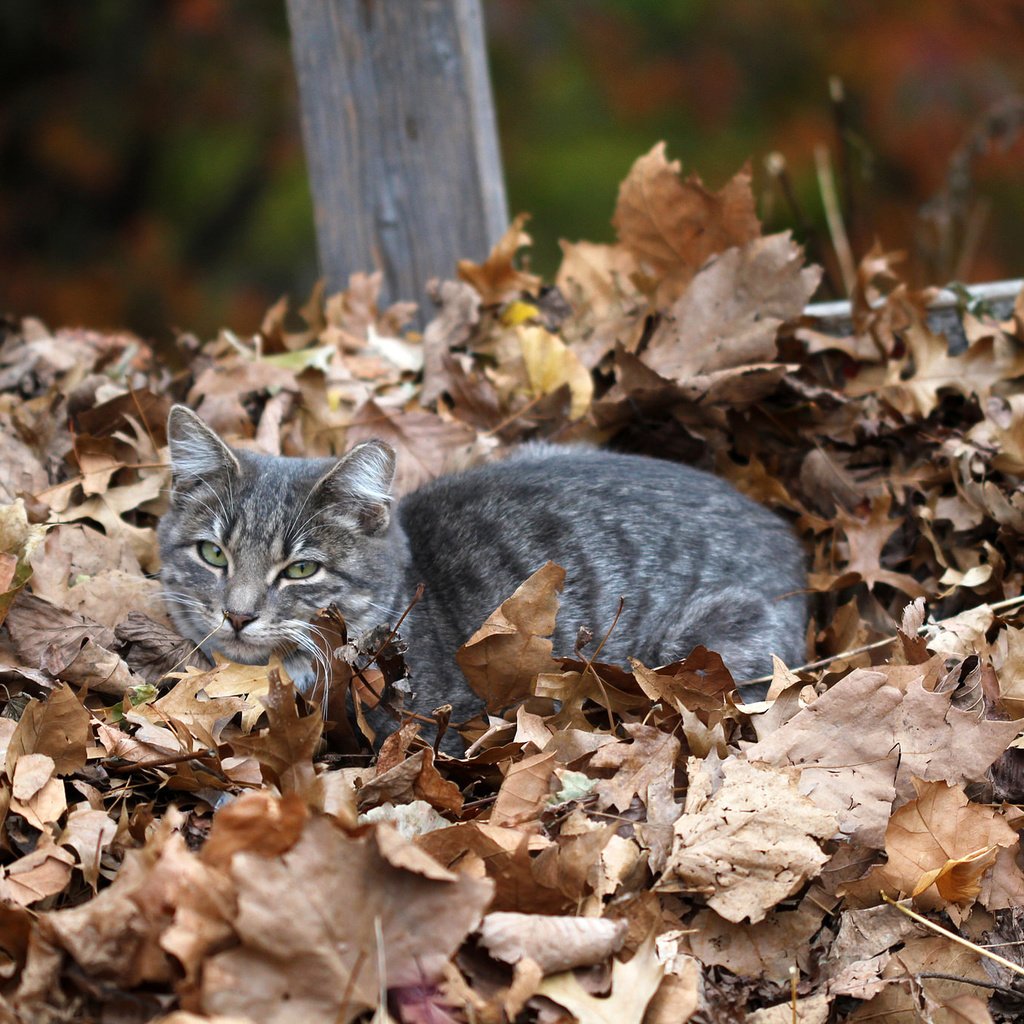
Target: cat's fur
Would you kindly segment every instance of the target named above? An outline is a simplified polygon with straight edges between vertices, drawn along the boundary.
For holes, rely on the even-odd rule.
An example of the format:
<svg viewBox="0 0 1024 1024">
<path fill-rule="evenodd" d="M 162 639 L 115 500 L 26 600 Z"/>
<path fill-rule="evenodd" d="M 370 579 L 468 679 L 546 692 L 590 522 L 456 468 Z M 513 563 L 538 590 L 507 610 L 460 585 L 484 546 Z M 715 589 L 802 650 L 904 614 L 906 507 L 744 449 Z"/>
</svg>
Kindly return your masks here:
<svg viewBox="0 0 1024 1024">
<path fill-rule="evenodd" d="M 502 600 L 549 559 L 568 570 L 554 638 L 554 654 L 571 654 L 580 625 L 602 637 L 624 596 L 622 615 L 601 653 L 601 660 L 624 663 L 629 655 L 653 666 L 686 656 L 698 643 L 717 650 L 738 681 L 767 673 L 772 652 L 791 664 L 802 662 L 806 621 L 804 555 L 787 524 L 716 477 L 686 466 L 603 450 L 533 445 L 506 460 L 436 480 L 393 504 L 389 495 L 395 454 L 384 442 L 366 441 L 340 459 L 282 458 L 229 449 L 195 414 L 180 405 L 171 411 L 168 428 L 173 471 L 172 502 L 159 527 L 165 591 L 171 616 L 183 634 L 237 662 L 263 663 L 277 650 L 291 674 L 307 687 L 313 683 L 305 624 L 317 609 L 336 602 L 353 633 L 396 620 L 422 581 L 427 589 L 402 625 L 417 710 L 427 712 L 446 701 L 454 705 L 453 720 L 465 719 L 481 707 L 456 665 L 453 655 Z M 282 567 L 302 557 L 323 567 L 306 580 L 280 579 Z M 203 562 L 196 545 L 212 540 L 226 553 L 230 564 L 221 570 Z M 237 633 L 224 614 L 256 616 Z"/>
</svg>

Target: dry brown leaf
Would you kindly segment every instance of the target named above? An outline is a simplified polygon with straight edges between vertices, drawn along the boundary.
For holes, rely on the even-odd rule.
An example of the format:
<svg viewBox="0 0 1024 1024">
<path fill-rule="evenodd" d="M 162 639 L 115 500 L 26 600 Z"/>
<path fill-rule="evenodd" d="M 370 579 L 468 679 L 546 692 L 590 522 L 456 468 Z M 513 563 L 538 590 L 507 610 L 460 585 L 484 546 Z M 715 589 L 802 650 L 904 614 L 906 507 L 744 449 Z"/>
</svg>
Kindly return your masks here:
<svg viewBox="0 0 1024 1024">
<path fill-rule="evenodd" d="M 664 378 L 686 381 L 702 374 L 753 364 L 771 362 L 777 358 L 775 335 L 783 322 L 799 317 L 821 278 L 819 268 L 803 267 L 802 252 L 787 233 L 754 239 L 741 248 L 730 248 L 701 269 L 655 330 L 640 358 Z"/>
<path fill-rule="evenodd" d="M 235 753 L 255 757 L 262 767 L 265 780 L 278 788 L 281 794 L 295 793 L 314 806 L 320 806 L 321 797 L 318 779 L 312 761 L 323 727 L 323 721 L 318 713 L 302 716 L 298 715 L 293 684 L 282 680 L 279 671 L 272 669 L 269 676 L 269 691 L 262 700 L 267 710 L 269 726 L 257 734 L 232 738 L 231 745 Z"/>
<path fill-rule="evenodd" d="M 428 282 L 427 291 L 441 309 L 427 324 L 423 333 L 423 348 L 424 356 L 423 383 L 419 399 L 422 406 L 432 405 L 443 392 L 451 390 L 450 357 L 452 350 L 466 345 L 479 321 L 481 300 L 479 293 L 468 284 L 457 281 L 435 281 Z"/>
<path fill-rule="evenodd" d="M 975 901 L 981 891 L 981 876 L 991 868 L 998 848 L 1015 848 L 1018 844 L 1018 834 L 1009 827 L 996 810 L 969 802 L 962 789 L 941 783 L 928 783 L 914 779 L 918 796 L 893 814 L 886 831 L 887 863 L 876 868 L 864 879 L 845 889 L 863 901 L 874 903 L 879 889 L 891 894 L 911 895 L 919 906 L 929 910 L 946 909 L 951 902 L 965 906 Z"/>
<path fill-rule="evenodd" d="M 947 337 L 932 332 L 919 314 L 913 314 L 903 336 L 906 342 L 908 366 L 893 362 L 882 391 L 899 409 L 927 417 L 939 404 L 941 393 L 945 391 L 976 397 L 983 404 L 995 388 L 1024 375 L 1024 345 L 998 331 L 970 340 L 967 349 L 959 355 L 950 355 Z"/>
<path fill-rule="evenodd" d="M 831 1009 L 831 999 L 827 994 L 821 993 L 768 1007 L 758 1009 L 746 1015 L 744 1024 L 791 1024 L 794 1018 L 802 1024 L 826 1024 L 830 1017 Z"/>
<path fill-rule="evenodd" d="M 971 994 L 977 990 L 968 985 L 971 980 L 986 982 L 988 978 L 980 955 L 943 937 L 931 936 L 908 939 L 903 948 L 890 960 L 883 973 L 886 978 L 899 979 L 901 983 L 888 985 L 876 996 L 856 1009 L 849 1017 L 849 1021 L 864 1024 L 882 1019 L 909 1023 L 921 1019 L 922 993 L 928 1014 L 934 1020 L 976 1024 L 991 1024 L 982 1002 L 980 1007 L 985 1016 L 978 1017 L 973 1009 L 967 1017 L 956 1013 L 947 1016 L 941 1011 L 944 1005 L 965 995 L 965 987 Z M 946 978 L 919 978 L 920 973 L 944 974 Z"/>
<path fill-rule="evenodd" d="M 750 760 L 780 766 L 797 765 L 801 774 L 800 789 L 820 806 L 838 813 L 840 831 L 881 849 L 893 801 L 897 795 L 912 796 L 911 776 L 954 784 L 979 779 L 1019 729 L 1017 723 L 983 720 L 950 705 L 951 693 L 934 693 L 925 685 L 937 681 L 938 664 L 933 662 L 920 666 L 893 666 L 855 670 L 772 734 L 746 751 Z M 864 721 L 863 708 L 872 708 L 871 722 Z M 861 722 L 859 729 L 849 729 L 851 720 Z"/>
<path fill-rule="evenodd" d="M 0 877 L 0 898 L 17 905 L 27 907 L 63 891 L 69 883 L 75 859 L 70 852 L 57 845 L 44 832 L 35 850 L 15 860 L 3 868 Z"/>
<path fill-rule="evenodd" d="M 152 472 L 135 483 L 110 488 L 100 495 L 94 495 L 63 511 L 58 522 L 66 522 L 86 519 L 101 523 L 107 537 L 128 548 L 146 572 L 157 572 L 159 564 L 155 531 L 147 527 L 139 527 L 128 522 L 122 517 L 146 505 L 160 510 L 169 480 L 165 472 Z"/>
<path fill-rule="evenodd" d="M 242 852 L 233 857 L 231 871 L 238 894 L 238 912 L 232 924 L 241 945 L 210 957 L 203 974 L 202 1007 L 206 1012 L 242 1015 L 275 1024 L 325 1019 L 348 1021 L 376 1006 L 379 992 L 379 952 L 385 950 L 387 985 L 427 984 L 438 979 L 446 961 L 480 920 L 493 890 L 489 882 L 461 876 L 442 882 L 394 866 L 380 854 L 372 833 L 350 838 L 325 819 L 313 819 L 292 848 L 273 858 Z"/>
<path fill-rule="evenodd" d="M 182 637 L 176 631 L 138 611 L 131 611 L 118 622 L 115 628 L 115 635 L 120 647 L 121 656 L 130 669 L 148 682 L 158 683 L 174 670 L 191 668 L 206 669 L 210 664 L 206 656 L 193 642 Z"/>
<path fill-rule="evenodd" d="M 113 883 L 92 899 L 76 907 L 46 913 L 41 920 L 41 932 L 48 942 L 66 952 L 87 976 L 133 987 L 144 981 L 168 983 L 173 975 L 172 966 L 158 944 L 159 932 L 168 922 L 174 903 L 174 895 L 190 884 L 190 864 L 202 867 L 197 858 L 187 852 L 181 836 L 173 832 L 173 815 L 163 821 L 143 850 L 129 851 Z"/>
<path fill-rule="evenodd" d="M 600 782 L 597 788 L 600 798 L 600 806 L 625 812 L 630 806 L 635 793 L 649 810 L 662 807 L 666 802 L 676 811 L 680 810 L 673 801 L 674 771 L 681 746 L 675 736 L 650 726 L 632 724 L 624 727 L 633 742 L 604 745 L 596 752 L 590 763 L 591 769 L 612 771 L 611 777 Z M 676 813 L 671 813 L 670 821 L 675 819 Z"/>
<path fill-rule="evenodd" d="M 754 239 L 760 234 L 760 225 L 756 215 L 749 168 L 744 168 L 717 193 L 709 192 L 696 174 L 681 180 L 679 161 L 666 161 L 665 144 L 661 142 L 637 160 L 621 185 L 613 221 L 620 241 L 659 282 L 656 294 L 656 305 L 673 301 L 710 256 Z"/>
<path fill-rule="evenodd" d="M 838 511 L 837 522 L 845 535 L 849 549 L 847 564 L 841 574 L 811 574 L 811 585 L 820 589 L 841 589 L 861 579 L 872 587 L 879 583 L 887 584 L 914 598 L 927 596 L 928 592 L 924 586 L 910 575 L 885 568 L 882 552 L 889 540 L 905 523 L 900 517 L 893 519 L 889 515 L 892 504 L 891 494 L 885 492 L 871 502 L 869 514 L 866 518 L 851 515 L 842 510 Z"/>
<path fill-rule="evenodd" d="M 652 934 L 637 950 L 628 963 L 613 962 L 611 974 L 611 993 L 604 997 L 596 997 L 586 990 L 571 972 L 549 976 L 544 980 L 539 989 L 540 993 L 571 1012 L 578 1020 L 596 1024 L 642 1024 L 647 1007 L 661 983 L 665 970 L 656 953 Z"/>
<path fill-rule="evenodd" d="M 555 754 L 542 752 L 514 763 L 510 766 L 498 792 L 490 818 L 492 824 L 523 828 L 528 822 L 535 822 L 534 829 L 539 830 L 540 824 L 537 819 L 549 796 L 551 779 L 555 763 Z"/>
<path fill-rule="evenodd" d="M 828 858 L 818 843 L 835 833 L 836 815 L 821 810 L 797 791 L 798 774 L 795 770 L 768 769 L 733 758 L 723 764 L 723 783 L 715 793 L 692 800 L 688 793 L 686 811 L 675 821 L 675 845 L 658 886 L 663 891 L 699 891 L 706 894 L 708 905 L 727 920 L 758 922 L 780 901 L 793 893 L 804 881 L 817 875 Z"/>
<path fill-rule="evenodd" d="M 558 603 L 557 593 L 562 589 L 566 570 L 550 562 L 539 569 L 491 614 L 487 620 L 459 650 L 456 659 L 474 692 L 484 699 L 489 711 L 496 713 L 530 694 L 530 686 L 539 673 L 557 671 L 558 663 L 551 657 L 553 642 L 547 638 L 554 632 Z"/>
<path fill-rule="evenodd" d="M 54 761 L 56 774 L 65 775 L 81 769 L 86 763 L 87 745 L 91 737 L 89 713 L 66 685 L 60 684 L 42 701 L 32 700 L 26 705 L 7 750 L 6 765 L 8 774 L 12 776 L 19 757 L 30 752 L 48 754 Z"/>
<path fill-rule="evenodd" d="M 476 290 L 484 305 L 494 305 L 518 297 L 520 293 L 536 291 L 540 284 L 540 278 L 517 269 L 514 264 L 516 254 L 519 249 L 531 243 L 530 236 L 522 229 L 529 218 L 527 214 L 518 214 L 482 264 L 476 264 L 468 260 L 459 260 L 458 265 L 458 276 Z"/>
<path fill-rule="evenodd" d="M 626 936 L 626 922 L 594 918 L 536 915 L 496 912 L 485 915 L 480 928 L 480 942 L 494 958 L 513 964 L 527 957 L 538 964 L 545 975 L 603 962 L 620 949 Z"/>
<path fill-rule="evenodd" d="M 78 804 L 69 812 L 66 824 L 57 841 L 60 846 L 70 846 L 78 856 L 78 865 L 87 883 L 96 891 L 99 878 L 102 855 L 118 834 L 118 825 L 105 811 Z"/>
<path fill-rule="evenodd" d="M 812 969 L 810 940 L 820 929 L 830 901 L 818 886 L 812 886 L 796 908 L 791 910 L 772 910 L 757 924 L 736 923 L 723 918 L 711 910 L 704 910 L 697 913 L 690 923 L 692 931 L 688 938 L 688 948 L 705 967 L 719 965 L 740 976 L 786 982 L 790 967 L 796 962 L 803 971 Z"/>
</svg>

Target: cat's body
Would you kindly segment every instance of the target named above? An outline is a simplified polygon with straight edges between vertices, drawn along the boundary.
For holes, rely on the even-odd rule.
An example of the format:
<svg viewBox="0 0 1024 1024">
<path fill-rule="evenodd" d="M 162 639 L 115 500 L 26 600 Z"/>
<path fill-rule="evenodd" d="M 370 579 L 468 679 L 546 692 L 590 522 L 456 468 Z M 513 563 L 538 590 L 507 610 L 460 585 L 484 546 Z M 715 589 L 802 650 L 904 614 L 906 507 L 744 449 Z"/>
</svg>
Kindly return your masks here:
<svg viewBox="0 0 1024 1024">
<path fill-rule="evenodd" d="M 685 466 L 599 450 L 532 445 L 507 460 L 434 481 L 388 508 L 394 454 L 377 441 L 359 446 L 341 460 L 272 458 L 229 449 L 192 414 L 180 407 L 172 413 L 169 430 L 175 477 L 171 508 L 160 525 L 164 583 L 172 616 L 182 633 L 236 661 L 265 662 L 274 649 L 285 654 L 288 670 L 311 683 L 309 656 L 303 649 L 302 625 L 320 607 L 336 602 L 353 632 L 395 621 L 422 582 L 426 589 L 403 623 L 416 710 L 426 713 L 441 703 L 452 703 L 455 722 L 480 709 L 454 660 L 456 650 L 522 581 L 550 559 L 567 569 L 554 640 L 554 654 L 571 655 L 580 625 L 603 637 L 624 597 L 622 614 L 601 652 L 601 660 L 624 663 L 631 655 L 652 666 L 683 657 L 698 643 L 720 652 L 738 681 L 769 672 L 772 652 L 791 664 L 803 660 L 805 619 L 803 552 L 783 521 L 709 474 Z"/>
</svg>

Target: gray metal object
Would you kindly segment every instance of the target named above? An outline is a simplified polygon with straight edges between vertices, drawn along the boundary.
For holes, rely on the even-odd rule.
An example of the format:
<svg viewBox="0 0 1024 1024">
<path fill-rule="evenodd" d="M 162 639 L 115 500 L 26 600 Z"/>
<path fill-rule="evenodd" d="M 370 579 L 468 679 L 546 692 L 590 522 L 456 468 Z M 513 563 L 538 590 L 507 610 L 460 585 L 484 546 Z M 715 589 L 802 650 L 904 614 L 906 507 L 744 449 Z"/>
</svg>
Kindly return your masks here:
<svg viewBox="0 0 1024 1024">
<path fill-rule="evenodd" d="M 1012 313 L 1016 299 L 1024 287 L 1024 278 L 963 286 L 961 291 L 942 289 L 928 306 L 928 325 L 933 332 L 945 334 L 952 353 L 961 352 L 967 347 L 967 340 L 962 327 L 960 311 L 964 306 L 982 302 L 988 312 L 1000 319 L 1006 319 Z M 811 304 L 804 311 L 805 315 L 818 320 L 818 328 L 828 334 L 839 335 L 849 333 L 852 329 L 851 305 L 848 300 Z"/>
</svg>

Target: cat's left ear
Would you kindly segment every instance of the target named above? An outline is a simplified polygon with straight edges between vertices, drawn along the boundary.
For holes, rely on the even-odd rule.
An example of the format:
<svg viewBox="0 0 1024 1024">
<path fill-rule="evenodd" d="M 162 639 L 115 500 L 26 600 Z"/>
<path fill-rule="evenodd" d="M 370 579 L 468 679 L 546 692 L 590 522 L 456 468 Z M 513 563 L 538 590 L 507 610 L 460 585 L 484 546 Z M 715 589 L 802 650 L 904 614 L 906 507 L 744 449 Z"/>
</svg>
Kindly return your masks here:
<svg viewBox="0 0 1024 1024">
<path fill-rule="evenodd" d="M 356 446 L 339 460 L 314 486 L 314 491 L 322 493 L 327 500 L 354 508 L 361 528 L 368 534 L 376 534 L 384 531 L 390 523 L 391 488 L 396 466 L 396 452 L 389 444 L 374 438 Z"/>
<path fill-rule="evenodd" d="M 185 491 L 199 481 L 211 482 L 236 476 L 240 473 L 240 465 L 234 453 L 208 425 L 204 423 L 194 411 L 183 405 L 174 405 L 170 411 L 167 430 L 174 486 Z"/>
</svg>

